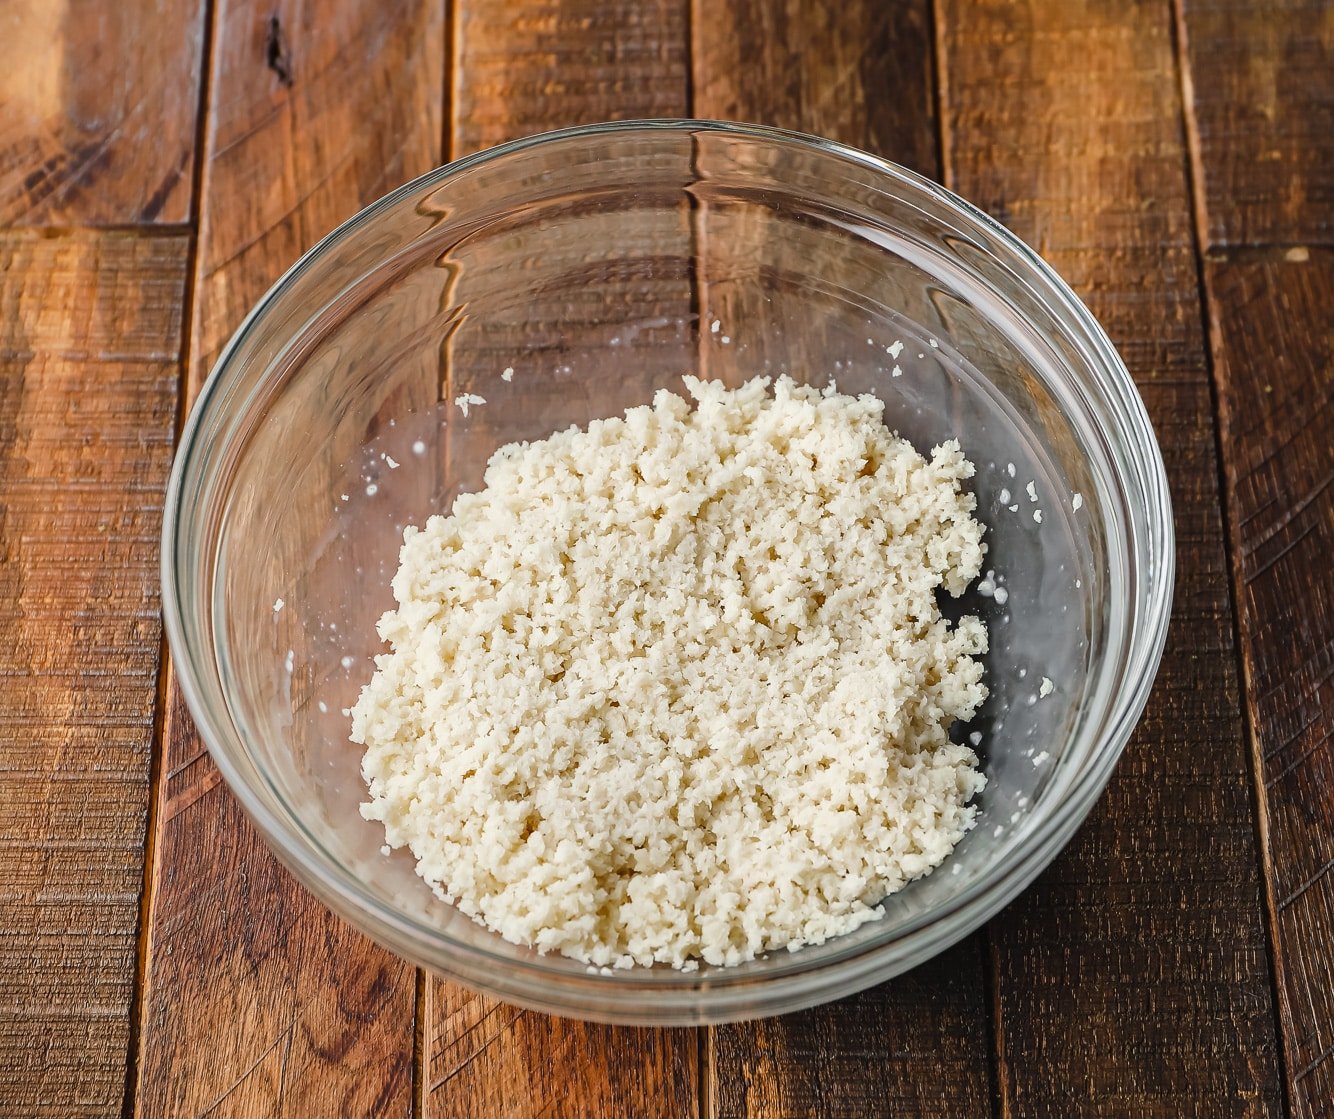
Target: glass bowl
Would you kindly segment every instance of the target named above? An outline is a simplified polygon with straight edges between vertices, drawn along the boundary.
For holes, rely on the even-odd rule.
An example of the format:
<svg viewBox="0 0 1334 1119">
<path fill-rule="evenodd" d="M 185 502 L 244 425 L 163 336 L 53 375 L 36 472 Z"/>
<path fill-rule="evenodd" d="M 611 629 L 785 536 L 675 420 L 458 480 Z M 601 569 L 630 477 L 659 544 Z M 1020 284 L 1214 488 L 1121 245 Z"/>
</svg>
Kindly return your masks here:
<svg viewBox="0 0 1334 1119">
<path fill-rule="evenodd" d="M 968 203 L 909 171 L 826 140 L 754 127 L 695 121 L 651 121 L 581 127 L 504 145 L 429 173 L 362 211 L 312 249 L 264 296 L 223 353 L 187 424 L 171 478 L 163 532 L 164 615 L 181 687 L 221 773 L 280 858 L 330 907 L 402 957 L 502 999 L 550 1012 L 615 1023 L 694 1024 L 780 1013 L 848 994 L 908 969 L 974 930 L 1022 890 L 1068 841 L 1102 790 L 1144 704 L 1165 642 L 1174 566 L 1171 513 L 1161 458 L 1142 403 L 1112 344 L 1072 292 L 1032 251 Z M 366 796 L 345 712 L 371 674 L 404 526 L 419 523 L 477 485 L 496 447 L 624 411 L 691 371 L 733 383 L 763 372 L 880 396 L 888 422 L 922 449 L 955 436 L 979 470 L 973 482 L 994 572 L 957 605 L 988 619 L 987 706 L 955 735 L 973 736 L 988 776 L 977 825 L 942 866 L 885 901 L 883 917 L 842 938 L 729 968 L 637 968 L 608 973 L 510 944 L 439 900 L 357 809 Z M 486 401 L 461 409 L 463 393 Z"/>
</svg>

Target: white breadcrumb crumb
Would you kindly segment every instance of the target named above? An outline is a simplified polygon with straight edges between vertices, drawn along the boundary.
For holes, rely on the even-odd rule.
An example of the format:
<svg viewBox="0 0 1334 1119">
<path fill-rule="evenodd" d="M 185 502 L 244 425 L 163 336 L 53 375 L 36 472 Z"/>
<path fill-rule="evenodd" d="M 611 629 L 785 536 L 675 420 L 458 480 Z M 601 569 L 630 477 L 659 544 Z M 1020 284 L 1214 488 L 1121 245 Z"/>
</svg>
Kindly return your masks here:
<svg viewBox="0 0 1334 1119">
<path fill-rule="evenodd" d="M 1050 754 L 1045 750 L 1035 755 L 1031 760 L 1034 766 L 1039 767 L 1047 762 L 1050 758 Z"/>
<path fill-rule="evenodd" d="M 486 399 L 475 393 L 463 393 L 455 397 L 454 404 L 460 409 L 465 418 L 468 416 L 470 407 L 485 405 Z"/>
<path fill-rule="evenodd" d="M 392 456 L 386 455 L 385 458 L 386 465 L 392 470 L 399 468 L 400 464 L 399 462 L 392 458 Z"/>
<path fill-rule="evenodd" d="M 1072 498 L 1072 511 L 1078 511 L 1083 506 L 1084 500 L 1081 493 L 1075 493 Z"/>
<path fill-rule="evenodd" d="M 718 333 L 721 328 L 721 321 L 718 319 L 714 319 L 710 326 L 711 333 Z"/>
<path fill-rule="evenodd" d="M 891 376 L 897 378 L 902 376 L 903 372 L 900 366 L 896 364 L 892 367 Z"/>
<path fill-rule="evenodd" d="M 532 443 L 504 446 L 489 461 L 483 491 L 458 497 L 452 513 L 407 530 L 393 589 L 399 607 L 379 622 L 387 651 L 353 709 L 352 739 L 365 745 L 366 818 L 383 821 L 388 844 L 412 849 L 419 873 L 445 899 L 510 940 L 600 966 L 736 964 L 773 949 L 823 942 L 880 916 L 879 900 L 938 865 L 976 820 L 971 800 L 985 784 L 974 751 L 947 738 L 954 720 L 971 718 L 985 697 L 980 660 L 988 639 L 978 618 L 943 619 L 935 594 L 959 595 L 977 575 L 984 551 L 973 497 L 962 487 L 974 470 L 953 440 L 924 457 L 882 424 L 883 402 L 758 378 L 736 390 L 686 377 L 696 407 L 664 390 L 649 405 Z"/>
<path fill-rule="evenodd" d="M 1054 692 L 1055 687 L 1050 678 L 1044 676 L 1041 680 L 1039 691 L 1039 696 L 1045 698 Z"/>
<path fill-rule="evenodd" d="M 501 373 L 501 379 L 505 382 L 512 382 L 513 377 L 515 372 L 513 367 L 506 367 Z"/>
<path fill-rule="evenodd" d="M 1027 494 L 1031 502 L 1037 502 L 1038 498 L 1034 481 L 1030 481 L 1025 488 Z"/>
<path fill-rule="evenodd" d="M 1033 519 L 1036 523 L 1041 524 L 1043 519 L 1043 513 L 1041 509 L 1033 510 Z"/>
<path fill-rule="evenodd" d="M 275 599 L 273 606 L 273 611 L 275 614 L 281 612 L 285 605 L 284 600 L 280 597 Z"/>
<path fill-rule="evenodd" d="M 897 340 L 886 348 L 886 352 L 893 358 L 897 358 L 904 348 L 904 344 L 901 340 Z"/>
</svg>

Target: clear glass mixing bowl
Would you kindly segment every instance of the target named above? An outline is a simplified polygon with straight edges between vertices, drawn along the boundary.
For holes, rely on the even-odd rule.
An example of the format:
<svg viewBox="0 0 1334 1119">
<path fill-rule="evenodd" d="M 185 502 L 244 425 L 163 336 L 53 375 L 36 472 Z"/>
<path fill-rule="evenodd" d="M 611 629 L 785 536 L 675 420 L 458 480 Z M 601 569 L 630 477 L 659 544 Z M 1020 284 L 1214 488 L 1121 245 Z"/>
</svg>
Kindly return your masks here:
<svg viewBox="0 0 1334 1119">
<path fill-rule="evenodd" d="M 185 428 L 167 499 L 163 557 L 164 611 L 180 684 L 220 771 L 279 856 L 326 904 L 403 957 L 504 999 L 544 1010 L 610 1022 L 690 1024 L 777 1013 L 839 997 L 906 970 L 972 931 L 1016 895 L 1070 838 L 1105 784 L 1148 695 L 1164 642 L 1175 566 L 1171 515 L 1161 458 L 1140 399 L 1107 337 L 1065 284 L 1029 249 L 971 205 L 904 169 L 828 141 L 765 129 L 690 120 L 581 127 L 504 145 L 423 176 L 361 212 L 303 257 L 261 301 L 224 352 Z M 609 974 L 509 944 L 437 899 L 357 808 L 365 794 L 345 712 L 369 676 L 403 531 L 476 486 L 495 447 L 625 410 L 690 371 L 734 382 L 768 372 L 882 397 L 888 422 L 921 448 L 955 436 L 979 469 L 974 484 L 998 594 L 970 593 L 958 609 L 980 612 L 991 624 L 987 706 L 972 725 L 989 779 L 978 824 L 943 866 L 884 902 L 884 917 L 843 938 L 726 969 L 633 969 Z M 465 411 L 455 403 L 466 392 L 485 399 Z"/>
</svg>

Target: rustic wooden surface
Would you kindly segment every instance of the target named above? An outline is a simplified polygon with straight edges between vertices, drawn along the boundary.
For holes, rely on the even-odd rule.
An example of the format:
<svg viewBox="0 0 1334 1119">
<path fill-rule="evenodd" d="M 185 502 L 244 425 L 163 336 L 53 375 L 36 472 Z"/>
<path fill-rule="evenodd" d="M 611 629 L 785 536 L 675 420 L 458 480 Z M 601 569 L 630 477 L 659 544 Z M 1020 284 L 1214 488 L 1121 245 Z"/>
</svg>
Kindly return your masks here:
<svg viewBox="0 0 1334 1119">
<path fill-rule="evenodd" d="M 1334 420 L 1334 13 L 1318 0 L 1249 4 L 1219 0 L 914 0 L 899 4 L 818 0 L 392 0 L 133 0 L 116 6 L 21 0 L 0 11 L 0 798 L 0 1117 L 359 1115 L 471 1116 L 1334 1115 Z M 680 114 L 748 119 L 825 133 L 905 163 L 965 194 L 1033 243 L 1081 292 L 1119 345 L 1152 413 L 1171 476 L 1179 546 L 1175 620 L 1154 698 L 1109 790 L 1073 844 L 1024 896 L 975 937 L 910 975 L 834 1005 L 775 1020 L 705 1031 L 616 1031 L 527 1014 L 418 974 L 333 917 L 280 870 L 235 806 L 193 732 L 161 645 L 155 569 L 162 489 L 179 415 L 238 319 L 301 250 L 362 204 L 442 160 L 535 130 L 601 118 Z"/>
</svg>

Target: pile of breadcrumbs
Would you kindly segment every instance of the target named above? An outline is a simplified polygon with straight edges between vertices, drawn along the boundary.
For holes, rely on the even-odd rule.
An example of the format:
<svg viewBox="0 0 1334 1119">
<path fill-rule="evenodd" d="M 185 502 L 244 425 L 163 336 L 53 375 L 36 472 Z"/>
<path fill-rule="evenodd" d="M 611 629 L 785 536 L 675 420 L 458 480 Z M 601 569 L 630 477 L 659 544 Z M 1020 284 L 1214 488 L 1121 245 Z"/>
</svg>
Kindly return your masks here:
<svg viewBox="0 0 1334 1119">
<path fill-rule="evenodd" d="M 774 948 L 819 943 L 877 917 L 879 900 L 941 863 L 974 821 L 969 801 L 984 785 L 975 754 L 946 733 L 982 703 L 983 624 L 972 616 L 951 627 L 936 606 L 938 587 L 957 596 L 980 571 L 982 528 L 962 484 L 974 471 L 953 441 L 934 449 L 929 461 L 883 426 L 879 401 L 758 378 L 734 391 L 686 377 L 696 408 L 667 391 L 621 417 L 500 449 L 489 463 L 483 491 L 458 497 L 452 514 L 407 531 L 393 590 L 400 607 L 382 618 L 378 632 L 391 645 L 353 710 L 353 740 L 365 744 L 366 817 L 383 822 L 389 844 L 411 848 L 420 874 L 443 897 L 510 940 L 599 965 L 737 963 Z"/>
</svg>

